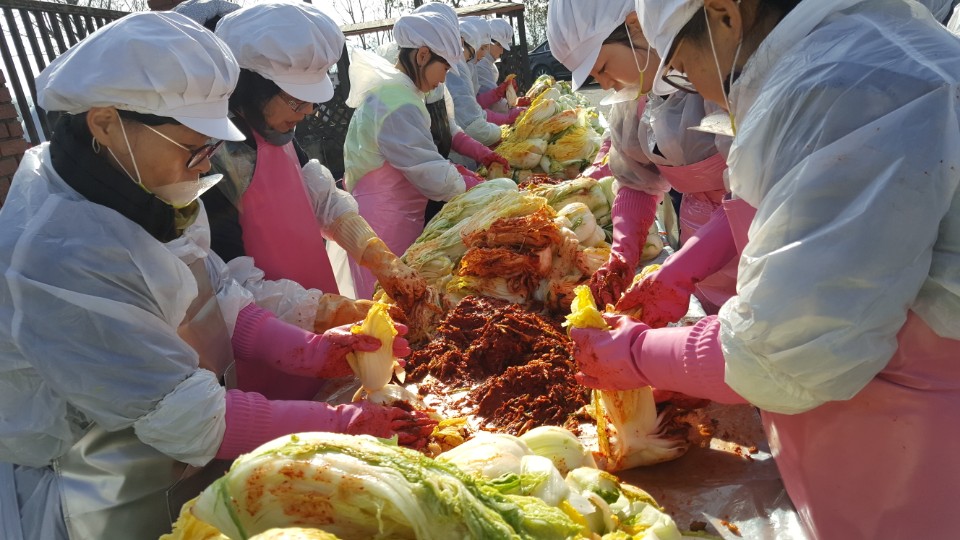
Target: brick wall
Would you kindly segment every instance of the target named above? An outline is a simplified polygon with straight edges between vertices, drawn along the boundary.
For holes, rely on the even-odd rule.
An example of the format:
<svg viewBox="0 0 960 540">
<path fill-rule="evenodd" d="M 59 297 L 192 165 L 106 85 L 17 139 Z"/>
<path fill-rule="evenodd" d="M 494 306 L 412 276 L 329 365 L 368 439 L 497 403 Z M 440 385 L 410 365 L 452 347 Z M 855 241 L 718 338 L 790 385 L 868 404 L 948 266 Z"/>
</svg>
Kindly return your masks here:
<svg viewBox="0 0 960 540">
<path fill-rule="evenodd" d="M 13 104 L 10 92 L 6 84 L 6 79 L 4 71 L 0 69 L 0 206 L 4 202 L 13 176 L 26 150 L 31 145 L 23 138 L 23 132 L 17 110 Z"/>
</svg>

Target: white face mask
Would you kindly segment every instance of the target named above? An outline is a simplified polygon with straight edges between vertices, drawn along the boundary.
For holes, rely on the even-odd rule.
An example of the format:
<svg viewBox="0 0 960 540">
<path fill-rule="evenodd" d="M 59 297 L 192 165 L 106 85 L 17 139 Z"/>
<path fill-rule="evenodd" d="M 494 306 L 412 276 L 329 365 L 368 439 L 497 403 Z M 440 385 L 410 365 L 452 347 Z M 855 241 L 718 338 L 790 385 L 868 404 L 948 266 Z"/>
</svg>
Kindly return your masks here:
<svg viewBox="0 0 960 540">
<path fill-rule="evenodd" d="M 189 205 L 197 199 L 204 193 L 217 184 L 224 177 L 221 173 L 198 178 L 196 181 L 190 181 L 182 182 L 155 187 L 151 191 L 154 195 L 175 208 L 180 209 Z"/>
<path fill-rule="evenodd" d="M 108 146 L 108 151 L 127 176 L 145 191 L 152 194 L 176 209 L 181 209 L 189 205 L 197 199 L 204 193 L 218 183 L 223 177 L 222 173 L 201 177 L 196 180 L 175 183 L 149 189 L 143 185 L 136 160 L 126 134 L 122 119 L 117 112 L 122 134 L 136 174 L 136 178 L 130 174 Z"/>
</svg>

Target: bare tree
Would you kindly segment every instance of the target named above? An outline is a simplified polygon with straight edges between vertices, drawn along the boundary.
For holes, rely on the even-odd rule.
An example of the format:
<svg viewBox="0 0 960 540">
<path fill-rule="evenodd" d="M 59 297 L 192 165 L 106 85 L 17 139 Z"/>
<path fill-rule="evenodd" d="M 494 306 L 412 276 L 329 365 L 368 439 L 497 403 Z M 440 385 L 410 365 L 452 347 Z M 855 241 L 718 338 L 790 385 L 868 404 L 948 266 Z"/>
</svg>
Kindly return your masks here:
<svg viewBox="0 0 960 540">
<path fill-rule="evenodd" d="M 527 41 L 528 48 L 532 49 L 546 39 L 547 13 L 548 0 L 524 0 L 524 17 Z"/>
<path fill-rule="evenodd" d="M 72 5 L 86 6 L 103 9 L 128 12 L 145 11 L 149 9 L 146 0 L 47 0 L 56 3 Z"/>
</svg>

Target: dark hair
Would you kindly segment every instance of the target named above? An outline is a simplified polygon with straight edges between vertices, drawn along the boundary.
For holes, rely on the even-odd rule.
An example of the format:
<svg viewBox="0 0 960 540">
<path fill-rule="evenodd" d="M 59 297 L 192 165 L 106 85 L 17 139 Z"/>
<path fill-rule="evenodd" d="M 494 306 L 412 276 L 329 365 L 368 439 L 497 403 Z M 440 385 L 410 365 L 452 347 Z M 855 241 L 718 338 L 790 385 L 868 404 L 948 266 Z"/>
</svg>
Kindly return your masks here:
<svg viewBox="0 0 960 540">
<path fill-rule="evenodd" d="M 203 26 L 212 32 L 215 32 L 216 26 L 222 18 L 222 15 L 216 15 L 203 23 Z"/>
<path fill-rule="evenodd" d="M 181 125 L 181 123 L 175 119 L 170 117 L 166 117 L 126 110 L 118 109 L 118 113 L 121 118 L 132 120 L 139 123 L 151 126 L 168 125 Z"/>
<path fill-rule="evenodd" d="M 398 56 L 398 61 L 403 72 L 408 75 L 419 89 L 425 75 L 426 68 L 435 61 L 439 61 L 446 64 L 446 61 L 431 51 L 431 58 L 423 67 L 417 66 L 415 58 L 419 48 L 400 48 Z"/>
<path fill-rule="evenodd" d="M 799 4 L 801 0 L 757 0 L 756 7 L 756 15 L 754 19 L 754 27 L 762 21 L 771 19 L 778 23 L 795 7 Z M 677 35 L 670 50 L 665 58 L 668 60 L 673 54 L 677 45 L 682 39 L 687 38 L 699 43 L 708 38 L 708 32 L 706 15 L 703 9 L 699 9 Z M 745 29 L 745 34 L 753 28 Z"/>
<path fill-rule="evenodd" d="M 243 118 L 249 123 L 256 125 L 264 125 L 263 108 L 268 101 L 280 93 L 281 89 L 272 81 L 250 70 L 241 68 L 238 82 L 234 92 L 230 95 L 229 102 L 230 110 Z"/>
<path fill-rule="evenodd" d="M 469 53 L 470 59 L 476 58 L 475 57 L 477 52 L 475 48 L 470 45 L 461 37 L 461 46 Z"/>
<path fill-rule="evenodd" d="M 622 44 L 630 47 L 632 42 L 630 31 L 625 21 L 613 31 L 602 43 L 603 45 L 610 44 Z"/>
<path fill-rule="evenodd" d="M 57 115 L 56 118 L 50 118 L 48 112 L 48 119 L 55 128 L 51 136 L 51 144 L 59 145 L 61 133 L 70 135 L 74 137 L 81 146 L 86 147 L 91 144 L 93 137 L 86 122 L 88 112 L 73 114 L 56 111 Z"/>
</svg>

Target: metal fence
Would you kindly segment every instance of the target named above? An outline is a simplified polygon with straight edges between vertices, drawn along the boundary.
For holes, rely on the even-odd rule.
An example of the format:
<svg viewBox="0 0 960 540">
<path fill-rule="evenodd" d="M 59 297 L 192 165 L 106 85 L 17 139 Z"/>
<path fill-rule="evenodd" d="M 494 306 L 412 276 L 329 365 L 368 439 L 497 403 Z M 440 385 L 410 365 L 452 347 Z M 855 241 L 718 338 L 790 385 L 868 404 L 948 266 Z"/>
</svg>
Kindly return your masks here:
<svg viewBox="0 0 960 540">
<path fill-rule="evenodd" d="M 33 143 L 48 138 L 52 127 L 47 125 L 46 115 L 36 104 L 37 91 L 35 81 L 36 76 L 55 58 L 97 29 L 124 16 L 125 12 L 31 0 L 0 0 L 0 10 L 3 16 L 0 24 L 5 39 L 0 39 L 0 50 L 8 83 L 15 98 L 28 140 Z M 106 63 L 110 58 L 103 58 Z"/>
<path fill-rule="evenodd" d="M 29 142 L 36 143 L 48 139 L 53 130 L 45 114 L 36 103 L 37 93 L 35 78 L 53 59 L 97 29 L 124 16 L 125 12 L 30 0 L 0 0 L 0 9 L 3 15 L 0 25 L 6 39 L 0 39 L 0 50 L 8 82 L 16 100 Z M 349 57 L 345 48 L 337 67 L 337 84 L 333 98 L 320 106 L 319 114 L 308 118 L 297 127 L 297 137 L 309 155 L 320 160 L 339 178 L 343 173 L 343 146 L 353 110 L 344 103 L 349 93 Z M 502 77 L 511 72 L 516 74 L 522 91 L 532 82 L 527 54 L 526 37 L 523 14 L 525 8 L 520 3 L 497 1 L 456 9 L 460 16 L 470 15 L 508 17 L 518 34 L 517 46 L 502 56 L 500 71 Z M 355 36 L 390 30 L 394 19 L 342 27 L 346 36 Z"/>
</svg>

